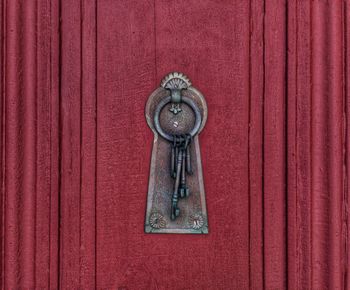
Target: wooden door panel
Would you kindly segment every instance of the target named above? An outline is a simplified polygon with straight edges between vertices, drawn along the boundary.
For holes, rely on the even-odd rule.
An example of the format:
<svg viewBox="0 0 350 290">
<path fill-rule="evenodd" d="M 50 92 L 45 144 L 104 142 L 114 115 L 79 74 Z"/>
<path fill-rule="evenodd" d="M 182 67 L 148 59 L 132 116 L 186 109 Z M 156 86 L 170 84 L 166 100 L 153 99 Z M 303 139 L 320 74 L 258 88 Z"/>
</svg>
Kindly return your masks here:
<svg viewBox="0 0 350 290">
<path fill-rule="evenodd" d="M 201 8 L 194 2 L 159 3 L 147 2 L 140 5 L 130 2 L 103 1 L 98 8 L 98 89 L 97 112 L 98 136 L 97 220 L 97 279 L 102 287 L 120 287 L 128 285 L 132 288 L 143 287 L 147 288 L 161 285 L 166 288 L 199 288 L 233 284 L 237 288 L 248 287 L 248 166 L 247 162 L 249 67 L 244 67 L 249 58 L 249 20 L 245 17 L 249 11 L 249 5 L 237 2 L 226 6 L 225 12 L 222 4 L 203 3 Z M 144 235 L 142 222 L 144 218 L 152 135 L 145 121 L 144 114 L 145 103 L 149 95 L 159 84 L 161 79 L 169 70 L 186 72 L 205 94 L 212 115 L 201 137 L 204 173 L 213 182 L 206 182 L 208 209 L 212 214 L 211 221 L 212 233 L 207 237 L 167 235 Z M 228 213 L 225 219 L 215 216 L 220 210 Z M 232 280 L 231 271 L 236 273 L 237 280 Z M 230 17 L 234 11 L 239 11 L 236 17 Z M 185 6 L 187 13 L 179 13 Z M 239 87 L 234 93 L 231 87 Z M 145 19 L 144 14 L 153 16 Z M 122 31 L 120 25 L 126 25 Z M 230 81 L 224 81 L 229 75 Z M 231 142 L 231 136 L 237 137 Z M 232 257 L 237 257 L 232 264 Z"/>
<path fill-rule="evenodd" d="M 11 1 L 1 0 L 0 4 L 1 124 L 1 223 L 1 289 L 282 289 L 345 289 L 348 285 L 348 199 L 349 136 L 348 129 L 349 95 L 349 31 L 346 18 L 350 11 L 348 1 L 253 1 L 85 0 L 65 0 Z M 200 139 L 210 231 L 208 235 L 167 235 L 145 234 L 143 230 L 151 149 L 153 136 L 145 121 L 144 109 L 147 98 L 171 70 L 187 74 L 207 99 L 209 117 Z"/>
</svg>

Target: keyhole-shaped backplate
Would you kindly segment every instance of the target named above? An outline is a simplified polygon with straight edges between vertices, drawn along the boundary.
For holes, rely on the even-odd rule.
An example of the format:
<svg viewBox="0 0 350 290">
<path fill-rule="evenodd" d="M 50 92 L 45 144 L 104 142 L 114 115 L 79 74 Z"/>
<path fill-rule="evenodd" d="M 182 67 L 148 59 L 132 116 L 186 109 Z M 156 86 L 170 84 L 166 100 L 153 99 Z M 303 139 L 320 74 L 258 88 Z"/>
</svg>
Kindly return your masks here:
<svg viewBox="0 0 350 290">
<path fill-rule="evenodd" d="M 208 233 L 208 222 L 199 142 L 198 135 L 205 125 L 207 118 L 207 105 L 202 94 L 192 86 L 188 78 L 181 73 L 174 72 L 166 76 L 159 87 L 151 94 L 147 102 L 145 112 L 147 122 L 154 134 L 150 171 L 145 226 L 145 233 L 189 233 L 204 234 Z M 188 152 L 191 159 L 192 174 L 186 174 L 186 185 L 189 190 L 189 195 L 178 200 L 179 214 L 175 219 L 171 217 L 175 179 L 171 175 L 171 149 L 172 143 L 169 136 L 190 136 L 191 130 L 195 131 Z M 168 140 L 160 133 L 158 127 L 168 136 Z M 159 106 L 161 102 L 165 106 Z"/>
</svg>

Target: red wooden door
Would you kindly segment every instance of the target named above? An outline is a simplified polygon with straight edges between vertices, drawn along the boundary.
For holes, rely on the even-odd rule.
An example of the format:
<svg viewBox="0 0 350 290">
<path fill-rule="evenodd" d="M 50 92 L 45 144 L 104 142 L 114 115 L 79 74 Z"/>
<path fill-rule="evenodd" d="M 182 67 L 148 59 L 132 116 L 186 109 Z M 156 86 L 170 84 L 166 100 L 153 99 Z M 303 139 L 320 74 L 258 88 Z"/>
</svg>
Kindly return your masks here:
<svg viewBox="0 0 350 290">
<path fill-rule="evenodd" d="M 350 9 L 348 1 L 285 1 L 133 0 L 55 0 L 17 1 L 1 0 L 1 124 L 0 128 L 1 144 L 1 280 L 3 289 L 315 289 L 345 289 L 349 287 L 348 217 L 349 133 L 347 128 L 349 107 L 349 26 Z M 144 107 L 149 94 L 159 86 L 161 78 L 171 71 L 180 71 L 186 74 L 203 93 L 208 103 L 209 118 L 200 138 L 210 233 L 206 235 L 150 235 L 143 232 L 151 148 L 153 137 L 144 117 Z"/>
</svg>

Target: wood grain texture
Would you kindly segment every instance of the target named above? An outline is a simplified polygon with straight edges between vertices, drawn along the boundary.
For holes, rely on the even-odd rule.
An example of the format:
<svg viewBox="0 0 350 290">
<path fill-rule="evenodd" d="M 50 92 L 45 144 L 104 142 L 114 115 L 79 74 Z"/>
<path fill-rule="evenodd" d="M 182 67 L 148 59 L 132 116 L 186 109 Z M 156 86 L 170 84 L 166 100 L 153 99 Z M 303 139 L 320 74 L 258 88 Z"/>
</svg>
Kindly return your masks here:
<svg viewBox="0 0 350 290">
<path fill-rule="evenodd" d="M 285 93 L 286 85 L 285 81 L 286 73 L 286 1 L 265 1 L 264 36 L 264 105 L 264 137 L 263 141 L 264 147 L 263 159 L 264 165 L 264 183 L 263 187 L 264 193 L 264 253 L 265 287 L 268 289 L 282 289 L 286 287 L 286 241 L 286 154 L 286 98 Z"/>
<path fill-rule="evenodd" d="M 349 1 L 301 0 L 282 1 L 270 0 L 233 1 L 105 0 L 59 0 L 17 1 L 1 0 L 0 5 L 0 59 L 1 75 L 0 79 L 1 219 L 0 267 L 1 289 L 309 289 L 349 289 L 349 284 L 349 158 L 350 64 Z M 200 139 L 210 230 L 209 236 L 146 235 L 143 231 L 152 136 L 144 117 L 146 99 L 168 72 L 183 71 L 203 93 L 208 103 L 209 118 Z"/>
<path fill-rule="evenodd" d="M 337 3 L 320 3 L 313 5 L 312 22 L 312 30 L 318 37 L 313 38 L 312 47 L 313 51 L 311 68 L 313 85 L 311 91 L 312 97 L 311 116 L 312 130 L 311 134 L 312 142 L 311 148 L 312 168 L 312 188 L 311 192 L 312 204 L 312 281 L 315 287 L 328 287 L 332 289 L 341 289 L 343 272 L 341 265 L 342 240 L 341 227 L 343 178 L 342 171 L 343 118 L 342 69 L 342 47 L 341 2 Z M 326 27 L 324 19 L 328 19 Z"/>
<path fill-rule="evenodd" d="M 35 288 L 49 288 L 53 281 L 57 280 L 57 272 L 52 265 L 57 265 L 57 257 L 58 217 L 57 202 L 57 157 L 58 151 L 54 149 L 59 138 L 52 138 L 58 127 L 57 111 L 51 110 L 57 102 L 57 80 L 52 73 L 52 64 L 58 52 L 57 40 L 54 36 L 57 23 L 51 21 L 56 1 L 41 1 L 26 1 L 20 2 L 2 1 L 2 62 L 3 66 L 2 89 L 2 194 L 3 209 L 2 214 L 3 239 L 2 266 L 2 289 Z M 54 227 L 57 231 L 51 231 Z"/>
<path fill-rule="evenodd" d="M 97 40 L 97 188 L 96 204 L 97 226 L 97 258 L 96 263 L 97 274 L 96 278 L 98 287 L 108 289 L 128 288 L 151 289 L 157 288 L 158 274 L 154 272 L 154 267 L 163 267 L 159 262 L 165 255 L 165 250 L 155 238 L 150 238 L 144 234 L 144 216 L 145 216 L 151 143 L 153 139 L 152 132 L 148 127 L 144 115 L 144 110 L 148 95 L 155 87 L 154 38 L 153 1 L 108 1 L 98 1 L 97 14 L 98 27 Z M 172 245 L 168 243 L 167 248 L 173 249 L 176 242 Z M 153 260 L 157 260 L 156 266 L 150 264 Z M 163 235 L 160 239 L 167 237 Z"/>
<path fill-rule="evenodd" d="M 350 160 L 349 156 L 350 148 L 350 132 L 349 128 L 350 120 L 350 30 L 349 26 L 350 8 L 350 1 L 345 1 L 343 8 L 344 9 L 343 18 L 344 40 L 344 48 L 343 52 L 344 62 L 344 76 L 343 80 L 344 84 L 344 106 L 345 116 L 344 120 L 345 124 L 345 130 L 344 155 L 345 155 L 343 175 L 345 180 L 344 183 L 344 187 L 342 211 L 342 238 L 343 256 L 342 261 L 343 265 L 344 284 L 344 288 L 350 286 L 350 276 L 348 273 L 348 268 L 350 264 L 349 243 L 349 236 L 350 232 L 349 223 L 349 212 L 350 190 L 349 184 L 350 172 Z"/>
<path fill-rule="evenodd" d="M 0 231 L 1 235 L 0 250 L 1 263 L 0 264 L 1 269 L 0 273 L 1 287 L 4 288 L 4 249 L 4 224 L 5 208 L 4 204 L 5 188 L 4 184 L 5 182 L 5 143 L 5 113 L 5 74 L 5 40 L 6 36 L 5 21 L 5 4 L 2 0 L 0 3 L 0 37 L 1 41 L 0 48 L 0 69 L 1 73 L 0 80 L 0 95 L 1 93 L 0 108 L 1 115 L 0 122 L 0 165 L 0 185 L 1 189 L 0 204 L 0 211 L 1 215 L 0 220 Z"/>
<path fill-rule="evenodd" d="M 80 282 L 80 244 L 81 240 L 80 229 L 81 203 L 81 130 L 82 126 L 81 121 L 81 106 L 82 94 L 81 89 L 82 83 L 81 52 L 81 34 L 82 22 L 81 13 L 82 9 L 80 0 L 74 1 L 61 1 L 61 23 L 60 28 L 61 32 L 60 53 L 60 130 L 61 134 L 60 155 L 60 265 L 60 277 L 59 284 L 61 288 L 68 289 L 68 287 L 79 288 Z"/>
<path fill-rule="evenodd" d="M 95 280 L 96 274 L 95 261 L 96 243 L 95 239 L 96 231 L 95 226 L 96 170 L 96 82 L 96 1 L 85 0 L 83 1 L 61 1 L 61 44 L 60 57 L 61 61 L 60 84 L 60 121 L 61 129 L 60 202 L 60 277 L 59 286 L 64 289 L 73 288 L 91 289 L 95 287 Z"/>
<path fill-rule="evenodd" d="M 340 1 L 290 1 L 288 8 L 289 21 L 288 40 L 288 96 L 289 100 L 288 107 L 288 156 L 288 197 L 288 286 L 294 289 L 349 289 L 346 279 L 348 275 L 347 224 L 348 219 L 347 204 L 346 181 L 348 153 L 345 140 L 347 129 L 345 99 L 345 75 L 344 66 L 346 59 L 343 52 L 348 48 L 344 44 L 346 23 L 344 22 L 345 4 Z"/>
<path fill-rule="evenodd" d="M 264 11 L 265 7 L 263 1 L 251 1 L 250 8 L 250 84 L 249 107 L 249 165 L 249 210 L 250 214 L 249 219 L 249 235 L 250 247 L 249 254 L 250 266 L 249 270 L 250 282 L 249 289 L 262 289 L 264 285 L 264 209 L 263 205 L 264 199 L 263 192 L 263 155 L 264 105 Z"/>
<path fill-rule="evenodd" d="M 81 274 L 80 287 L 86 289 L 93 289 L 96 285 L 96 188 L 96 137 L 97 139 L 96 129 L 97 94 L 96 87 L 97 87 L 96 42 L 97 33 L 96 28 L 96 19 L 97 5 L 95 0 L 84 0 L 82 3 L 82 15 L 83 21 L 82 26 L 81 37 L 82 57 L 81 61 L 82 77 L 81 124 L 81 194 L 80 201 L 81 205 L 80 228 L 81 243 L 80 248 L 80 270 Z"/>
</svg>

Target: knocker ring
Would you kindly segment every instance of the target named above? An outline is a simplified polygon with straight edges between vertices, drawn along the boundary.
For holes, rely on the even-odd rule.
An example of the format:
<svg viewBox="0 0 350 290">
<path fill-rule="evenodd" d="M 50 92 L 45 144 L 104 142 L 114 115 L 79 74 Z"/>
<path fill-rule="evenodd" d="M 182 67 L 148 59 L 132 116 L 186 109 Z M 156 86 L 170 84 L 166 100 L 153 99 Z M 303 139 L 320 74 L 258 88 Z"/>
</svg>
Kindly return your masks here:
<svg viewBox="0 0 350 290">
<path fill-rule="evenodd" d="M 162 128 L 159 121 L 160 113 L 165 106 L 166 105 L 171 102 L 171 96 L 168 96 L 160 101 L 155 110 L 154 119 L 154 124 L 155 128 L 160 135 L 167 140 L 171 142 L 173 142 L 173 137 L 172 135 L 165 132 Z M 188 134 L 193 138 L 198 132 L 201 125 L 201 114 L 199 109 L 195 102 L 191 99 L 183 95 L 180 102 L 182 102 L 186 104 L 192 109 L 195 114 L 195 123 L 193 128 Z"/>
</svg>

